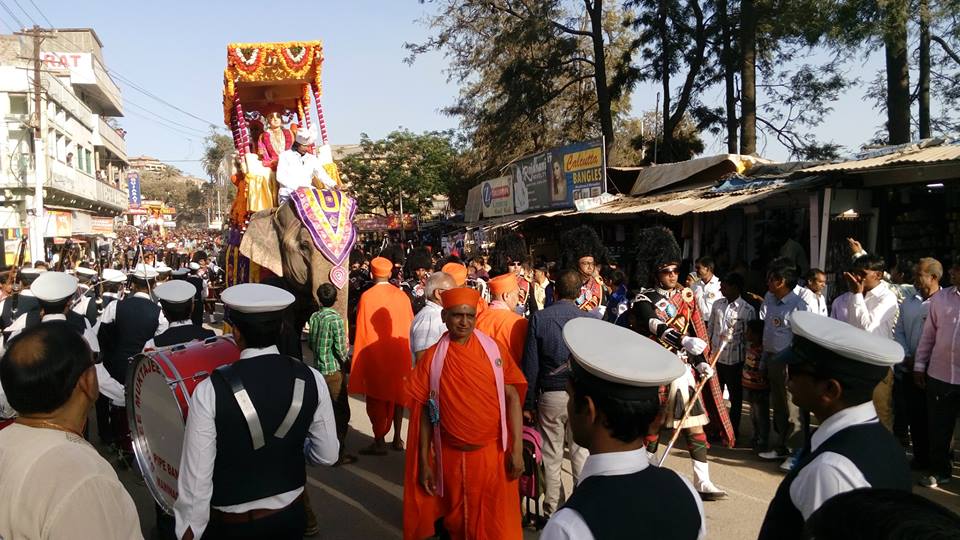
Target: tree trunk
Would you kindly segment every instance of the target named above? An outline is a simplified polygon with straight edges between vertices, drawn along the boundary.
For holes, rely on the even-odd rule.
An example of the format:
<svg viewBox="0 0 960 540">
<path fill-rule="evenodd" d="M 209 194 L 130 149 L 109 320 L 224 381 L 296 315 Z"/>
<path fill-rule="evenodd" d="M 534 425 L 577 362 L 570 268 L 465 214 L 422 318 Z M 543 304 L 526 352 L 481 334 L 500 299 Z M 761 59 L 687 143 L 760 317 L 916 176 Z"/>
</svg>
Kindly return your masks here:
<svg viewBox="0 0 960 540">
<path fill-rule="evenodd" d="M 756 153 L 756 35 L 757 14 L 754 0 L 741 0 L 741 46 L 742 50 L 741 81 L 741 118 L 742 122 L 740 144 L 740 153 L 749 155 Z"/>
<path fill-rule="evenodd" d="M 671 43 L 671 35 L 669 23 L 668 0 L 660 0 L 660 11 L 658 15 L 660 27 L 659 29 L 661 42 L 661 60 L 663 103 L 661 112 L 663 120 L 659 156 L 654 156 L 655 162 L 662 163 L 672 162 L 673 132 L 674 128 L 671 118 L 671 102 L 670 73 L 672 68 L 671 61 L 672 50 Z"/>
<path fill-rule="evenodd" d="M 727 0 L 718 0 L 717 7 L 721 29 L 722 49 L 721 53 L 725 82 L 727 145 L 728 154 L 738 154 L 738 121 L 736 107 L 735 82 L 734 78 L 736 68 L 731 44 L 732 30 L 729 15 L 729 6 Z"/>
<path fill-rule="evenodd" d="M 919 138 L 924 139 L 931 137 L 930 94 L 930 30 L 929 25 L 930 21 L 929 0 L 920 0 L 919 8 L 920 14 L 919 73 Z"/>
<path fill-rule="evenodd" d="M 885 20 L 884 40 L 885 46 L 887 90 L 888 144 L 905 144 L 911 140 L 909 69 L 907 43 L 907 0 L 890 0 L 888 4 Z"/>
<path fill-rule="evenodd" d="M 608 155 L 613 146 L 615 139 L 612 116 L 612 108 L 609 87 L 608 87 L 605 63 L 605 50 L 603 26 L 603 0 L 584 0 L 585 6 L 590 18 L 594 59 L 594 75 L 598 104 L 598 111 L 602 135 L 605 140 L 605 150 Z"/>
</svg>

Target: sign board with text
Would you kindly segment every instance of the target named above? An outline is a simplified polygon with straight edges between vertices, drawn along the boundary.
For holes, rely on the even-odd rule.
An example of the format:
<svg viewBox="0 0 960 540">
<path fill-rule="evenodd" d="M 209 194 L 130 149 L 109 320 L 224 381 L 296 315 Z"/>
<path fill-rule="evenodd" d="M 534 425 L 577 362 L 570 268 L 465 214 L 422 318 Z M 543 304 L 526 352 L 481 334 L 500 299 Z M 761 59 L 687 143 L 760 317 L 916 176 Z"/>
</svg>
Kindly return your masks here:
<svg viewBox="0 0 960 540">
<path fill-rule="evenodd" d="M 482 182 L 480 187 L 483 217 L 488 218 L 509 215 L 514 213 L 514 198 L 512 188 L 511 176 L 502 177 Z"/>
<path fill-rule="evenodd" d="M 574 207 L 576 201 L 599 196 L 603 193 L 604 183 L 604 150 L 601 138 L 589 141 L 581 142 L 550 150 L 518 161 L 512 166 L 513 174 L 514 207 L 517 213 Z"/>
<path fill-rule="evenodd" d="M 92 53 L 70 52 L 45 52 L 41 51 L 39 55 L 44 68 L 53 71 L 68 72 L 70 76 L 70 80 L 71 84 L 96 84 L 96 79 L 93 66 Z"/>
<path fill-rule="evenodd" d="M 142 203 L 140 177 L 137 172 L 127 173 L 127 179 L 126 179 L 128 195 L 129 208 L 139 208 Z"/>
</svg>

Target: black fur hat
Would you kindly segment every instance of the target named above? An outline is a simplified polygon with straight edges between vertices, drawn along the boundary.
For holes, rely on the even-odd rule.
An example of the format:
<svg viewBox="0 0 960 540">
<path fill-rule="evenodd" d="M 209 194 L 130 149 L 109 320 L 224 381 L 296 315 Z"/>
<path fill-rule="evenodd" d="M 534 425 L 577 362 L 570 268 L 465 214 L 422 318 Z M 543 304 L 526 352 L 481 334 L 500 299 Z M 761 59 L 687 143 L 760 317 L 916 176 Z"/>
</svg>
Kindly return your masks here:
<svg viewBox="0 0 960 540">
<path fill-rule="evenodd" d="M 502 275 L 510 272 L 509 263 L 513 261 L 526 262 L 529 260 L 529 254 L 526 242 L 524 238 L 521 234 L 515 232 L 504 236 L 497 240 L 495 245 L 492 251 L 489 263 L 491 267 L 491 276 Z"/>
<path fill-rule="evenodd" d="M 380 253 L 380 256 L 388 259 L 396 265 L 403 265 L 405 258 L 403 248 L 398 244 L 387 244 Z"/>
<path fill-rule="evenodd" d="M 411 273 L 417 269 L 421 268 L 429 270 L 433 267 L 432 257 L 430 251 L 424 247 L 420 247 L 413 250 L 412 251 L 407 261 L 407 266 Z"/>
<path fill-rule="evenodd" d="M 653 280 L 658 270 L 662 267 L 669 264 L 679 264 L 682 258 L 681 251 L 672 231 L 662 226 L 654 226 L 638 231 L 636 247 L 636 262 L 634 272 L 635 284 L 641 287 L 649 287 L 654 285 Z"/>
<path fill-rule="evenodd" d="M 581 226 L 563 233 L 560 238 L 561 257 L 560 258 L 560 270 L 577 270 L 579 258 L 592 256 L 597 264 L 606 264 L 608 257 L 607 249 L 601 241 L 594 229 L 588 226 Z"/>
</svg>

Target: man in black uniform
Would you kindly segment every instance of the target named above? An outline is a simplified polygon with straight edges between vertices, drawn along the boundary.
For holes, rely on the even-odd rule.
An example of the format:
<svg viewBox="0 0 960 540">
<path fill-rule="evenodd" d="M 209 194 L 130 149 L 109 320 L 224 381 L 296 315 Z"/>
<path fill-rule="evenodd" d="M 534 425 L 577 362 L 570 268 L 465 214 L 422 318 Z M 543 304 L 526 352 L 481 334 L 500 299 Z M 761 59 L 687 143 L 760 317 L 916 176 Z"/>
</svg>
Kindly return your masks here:
<svg viewBox="0 0 960 540">
<path fill-rule="evenodd" d="M 144 346 L 144 351 L 186 343 L 195 340 L 203 340 L 215 336 L 215 332 L 193 324 L 190 318 L 195 300 L 195 287 L 189 282 L 177 280 L 160 283 L 154 291 L 164 314 L 169 323 L 168 329 L 148 340 Z"/>
<path fill-rule="evenodd" d="M 39 312 L 39 304 L 30 289 L 32 283 L 42 272 L 33 268 L 21 268 L 18 274 L 17 280 L 14 284 L 14 293 L 0 302 L 0 328 L 3 332 L 3 338 L 9 338 L 8 328 L 22 314 L 33 311 Z"/>
<path fill-rule="evenodd" d="M 306 480 L 304 462 L 332 465 L 340 456 L 330 395 L 322 376 L 313 368 L 279 353 L 276 345 L 283 321 L 282 311 L 296 300 L 292 294 L 270 285 L 248 283 L 227 288 L 221 295 L 238 345 L 243 349 L 237 362 L 220 368 L 195 388 L 185 431 L 178 485 L 179 495 L 175 507 L 177 538 L 244 539 L 248 538 L 301 539 L 305 530 L 304 489 Z"/>
<path fill-rule="evenodd" d="M 704 500 L 717 500 L 726 498 L 726 493 L 713 484 L 710 478 L 707 456 L 708 445 L 704 426 L 712 426 L 727 446 L 733 446 L 733 431 L 718 383 L 705 355 L 708 337 L 705 324 L 697 307 L 692 291 L 678 283 L 680 251 L 672 232 L 663 227 L 652 227 L 639 231 L 635 280 L 642 288 L 633 300 L 630 314 L 634 330 L 653 339 L 675 354 L 688 365 L 688 369 L 669 385 L 664 416 L 664 428 L 683 430 L 692 462 L 695 486 Z M 686 419 L 682 417 L 697 385 L 704 378 L 710 379 Z M 648 434 L 648 450 L 655 454 L 660 433 Z"/>
<path fill-rule="evenodd" d="M 190 262 L 188 268 L 180 269 L 173 271 L 171 276 L 173 280 L 183 280 L 193 285 L 196 289 L 195 298 L 190 318 L 194 325 L 200 326 L 203 321 L 203 299 L 202 292 L 204 288 L 203 280 L 197 273 L 200 268 L 199 264 L 195 262 Z"/>
<path fill-rule="evenodd" d="M 810 448 L 800 455 L 796 465 L 782 482 L 770 504 L 759 536 L 761 540 L 785 540 L 801 538 L 805 522 L 824 502 L 841 493 L 863 488 L 897 489 L 909 492 L 912 486 L 910 470 L 903 449 L 891 433 L 880 424 L 872 399 L 873 391 L 892 366 L 902 362 L 904 351 L 898 343 L 853 327 L 848 324 L 810 312 L 795 311 L 789 321 L 794 335 L 791 347 L 771 360 L 788 364 L 788 384 L 795 404 L 814 413 L 821 423 L 811 437 Z"/>
<path fill-rule="evenodd" d="M 568 384 L 570 425 L 574 441 L 590 451 L 573 494 L 562 508 L 553 514 L 541 536 L 541 540 L 631 539 L 645 537 L 662 539 L 693 540 L 704 538 L 706 533 L 702 503 L 692 485 L 672 470 L 650 465 L 645 447 L 644 438 L 660 409 L 659 388 L 680 376 L 687 368 L 677 357 L 654 342 L 627 329 L 604 321 L 584 317 L 571 320 L 563 327 L 563 339 L 571 354 Z"/>
</svg>

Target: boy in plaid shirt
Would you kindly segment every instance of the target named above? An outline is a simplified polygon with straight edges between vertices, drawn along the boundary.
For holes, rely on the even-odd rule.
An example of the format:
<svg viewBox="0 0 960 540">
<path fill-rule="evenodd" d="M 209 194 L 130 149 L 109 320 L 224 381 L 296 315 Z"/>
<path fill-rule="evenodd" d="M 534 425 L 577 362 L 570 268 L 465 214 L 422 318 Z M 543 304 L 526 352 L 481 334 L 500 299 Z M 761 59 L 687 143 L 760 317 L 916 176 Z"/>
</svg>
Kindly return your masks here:
<svg viewBox="0 0 960 540">
<path fill-rule="evenodd" d="M 314 366 L 323 376 L 327 384 L 333 407 L 337 434 L 340 445 L 340 458 L 336 465 L 354 463 L 358 458 L 344 453 L 344 442 L 351 414 L 348 400 L 347 379 L 342 368 L 350 361 L 347 349 L 345 323 L 336 310 L 332 309 L 337 299 L 337 290 L 331 283 L 324 283 L 317 289 L 317 296 L 322 308 L 310 317 L 308 344 L 314 355 Z"/>
</svg>

